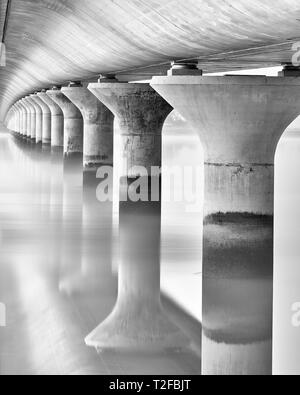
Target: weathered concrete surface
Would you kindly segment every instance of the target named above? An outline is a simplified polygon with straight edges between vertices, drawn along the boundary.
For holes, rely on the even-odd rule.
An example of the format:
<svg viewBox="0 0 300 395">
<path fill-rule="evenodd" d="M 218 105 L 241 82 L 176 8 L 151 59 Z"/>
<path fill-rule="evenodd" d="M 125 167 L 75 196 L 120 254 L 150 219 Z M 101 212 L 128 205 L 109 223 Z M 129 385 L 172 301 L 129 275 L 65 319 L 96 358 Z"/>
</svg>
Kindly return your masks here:
<svg viewBox="0 0 300 395">
<path fill-rule="evenodd" d="M 134 69 L 134 73 L 153 75 L 166 71 L 166 67 L 157 67 L 155 71 L 137 70 L 139 68 L 180 59 L 198 58 L 205 71 L 228 70 L 278 64 L 292 60 L 292 44 L 299 40 L 300 5 L 298 0 L 282 0 L 274 2 L 267 0 L 233 0 L 226 2 L 199 0 L 166 0 L 159 2 L 155 0 L 141 1 L 125 0 L 65 0 L 33 1 L 13 0 L 11 9 L 6 37 L 7 50 L 7 68 L 0 68 L 0 91 L 4 93 L 0 105 L 0 117 L 4 118 L 7 109 L 18 97 L 51 84 L 61 83 L 70 79 L 81 79 L 88 78 L 100 72 L 126 71 Z M 1 0 L 0 4 L 3 8 L 5 0 Z M 1 22 L 5 15 L 1 13 Z"/>
<path fill-rule="evenodd" d="M 51 112 L 49 108 L 41 98 L 40 98 L 38 93 L 31 96 L 34 101 L 39 105 L 42 111 L 42 120 L 43 124 L 42 129 L 42 144 L 47 145 L 51 144 Z"/>
<path fill-rule="evenodd" d="M 46 92 L 49 97 L 60 107 L 63 113 L 64 117 L 64 154 L 67 156 L 71 156 L 74 154 L 83 153 L 83 119 L 81 114 L 78 108 L 62 93 L 60 89 L 53 89 Z"/>
<path fill-rule="evenodd" d="M 272 370 L 272 289 L 273 267 L 273 221 L 274 199 L 274 156 L 278 141 L 287 127 L 300 114 L 300 78 L 232 77 L 211 78 L 207 77 L 155 77 L 151 85 L 185 117 L 199 134 L 205 153 L 205 209 L 203 265 L 203 374 L 270 374 Z M 244 352 L 246 347 L 249 352 Z"/>
<path fill-rule="evenodd" d="M 44 101 L 45 104 L 49 107 L 51 114 L 51 146 L 54 147 L 63 147 L 64 137 L 64 120 L 63 113 L 61 109 L 46 93 L 47 92 L 42 92 L 38 94 L 39 98 Z"/>
<path fill-rule="evenodd" d="M 106 107 L 85 87 L 66 87 L 61 89 L 65 96 L 70 99 L 73 104 L 80 110 L 83 118 L 84 124 L 83 160 L 84 164 L 84 170 L 95 172 L 101 165 L 108 166 L 113 166 L 113 137 L 114 117 L 110 110 Z"/>
<path fill-rule="evenodd" d="M 163 99 L 147 84 L 106 83 L 98 83 L 88 85 L 89 90 L 107 107 L 114 113 L 118 120 L 122 137 L 123 175 L 127 177 L 135 177 L 136 175 L 129 172 L 135 166 L 143 166 L 148 170 L 148 174 L 151 175 L 151 166 L 161 166 L 161 147 L 162 139 L 161 135 L 164 122 L 169 113 L 172 111 L 172 107 Z"/>
<path fill-rule="evenodd" d="M 41 144 L 42 143 L 43 131 L 43 114 L 42 109 L 38 103 L 36 101 L 33 94 L 29 97 L 29 99 L 35 110 L 36 118 L 36 142 L 37 144 Z"/>
</svg>

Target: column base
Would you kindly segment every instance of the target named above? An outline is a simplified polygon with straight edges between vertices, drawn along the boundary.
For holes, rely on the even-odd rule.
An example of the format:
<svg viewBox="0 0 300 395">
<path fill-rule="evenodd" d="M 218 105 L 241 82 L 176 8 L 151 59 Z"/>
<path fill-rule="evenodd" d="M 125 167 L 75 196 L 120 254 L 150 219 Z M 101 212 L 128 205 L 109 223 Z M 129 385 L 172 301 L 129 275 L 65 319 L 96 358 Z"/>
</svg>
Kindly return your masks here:
<svg viewBox="0 0 300 395">
<path fill-rule="evenodd" d="M 150 311 L 146 309 L 144 305 L 141 305 L 141 310 L 132 312 L 127 308 L 118 308 L 100 325 L 89 335 L 86 337 L 85 342 L 87 346 L 95 348 L 99 352 L 105 351 L 134 352 L 144 352 L 151 353 L 162 352 L 162 350 L 180 350 L 186 348 L 190 345 L 190 340 L 168 319 L 163 311 Z"/>
</svg>

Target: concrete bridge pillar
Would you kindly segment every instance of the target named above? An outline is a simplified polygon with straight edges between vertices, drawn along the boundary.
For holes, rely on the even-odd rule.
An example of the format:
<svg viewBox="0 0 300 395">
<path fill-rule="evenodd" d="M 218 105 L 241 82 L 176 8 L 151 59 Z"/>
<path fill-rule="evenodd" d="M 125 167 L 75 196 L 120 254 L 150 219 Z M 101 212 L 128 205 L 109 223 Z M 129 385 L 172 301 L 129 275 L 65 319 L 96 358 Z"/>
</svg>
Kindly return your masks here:
<svg viewBox="0 0 300 395">
<path fill-rule="evenodd" d="M 242 375 L 272 374 L 272 302 L 273 270 L 273 218 L 274 196 L 274 156 L 279 139 L 287 127 L 300 113 L 300 78 L 276 78 L 237 76 L 216 77 L 186 76 L 176 76 L 171 74 L 167 77 L 155 77 L 150 85 L 188 120 L 200 136 L 205 152 L 205 189 L 203 275 L 203 315 L 202 364 L 203 374 L 225 375 Z"/>
<path fill-rule="evenodd" d="M 22 112 L 20 108 L 18 101 L 16 104 L 15 102 L 15 107 L 18 114 L 17 129 L 17 133 L 20 137 L 21 135 L 21 120 Z"/>
<path fill-rule="evenodd" d="M 158 349 L 180 347 L 186 340 L 176 326 L 168 320 L 163 311 L 160 299 L 160 235 L 161 203 L 158 195 L 158 200 L 154 202 L 149 201 L 120 201 L 120 258 L 118 300 L 114 309 L 110 316 L 86 338 L 86 344 L 97 349 L 138 350 L 154 351 Z M 126 193 L 142 175 L 145 179 L 148 186 L 152 166 L 161 166 L 161 135 L 163 123 L 172 109 L 148 84 L 136 84 L 120 83 L 116 82 L 90 84 L 88 88 L 118 119 L 123 141 L 122 151 L 123 159 L 123 171 L 121 181 L 121 189 L 125 189 Z M 147 200 L 151 194 L 151 187 L 143 197 Z M 142 171 L 141 166 L 148 170 L 149 177 Z"/>
<path fill-rule="evenodd" d="M 42 144 L 43 136 L 43 112 L 41 107 L 35 99 L 37 97 L 34 95 L 30 95 L 30 101 L 33 106 L 34 106 L 36 117 L 36 143 L 38 144 Z"/>
<path fill-rule="evenodd" d="M 27 137 L 27 111 L 25 106 L 23 102 L 23 99 L 21 99 L 20 102 L 22 109 L 22 131 L 23 139 L 26 139 Z"/>
<path fill-rule="evenodd" d="M 36 140 L 36 112 L 34 107 L 32 104 L 30 97 L 26 97 L 26 101 L 30 116 L 30 136 L 31 140 Z"/>
<path fill-rule="evenodd" d="M 14 131 L 16 135 L 19 135 L 20 133 L 20 119 L 21 113 L 18 104 L 19 103 L 15 103 L 14 107 L 13 105 L 14 117 Z"/>
<path fill-rule="evenodd" d="M 49 109 L 51 113 L 51 144 L 52 148 L 62 148 L 64 144 L 64 118 L 63 113 L 59 105 L 56 104 L 45 91 L 38 93 L 38 97 L 46 104 Z"/>
<path fill-rule="evenodd" d="M 82 256 L 82 271 L 86 276 L 91 275 L 91 272 L 98 273 L 95 279 L 98 287 L 102 277 L 101 289 L 107 289 L 114 280 L 112 274 L 112 249 L 113 227 L 113 201 L 100 202 L 97 198 L 96 193 L 98 184 L 102 181 L 97 177 L 97 171 L 102 167 L 109 166 L 113 169 L 113 140 L 114 116 L 87 88 L 78 83 L 70 83 L 69 87 L 62 88 L 63 93 L 80 111 L 82 115 L 84 123 L 83 154 L 83 189 L 83 249 L 90 252 Z M 94 244 L 95 236 L 98 240 L 97 245 Z M 101 255 L 101 262 L 98 261 Z"/>
<path fill-rule="evenodd" d="M 45 93 L 61 108 L 64 116 L 64 151 L 65 159 L 71 159 L 75 157 L 82 157 L 83 149 L 83 120 L 81 114 L 79 110 L 62 92 L 60 88 L 55 87 L 51 90 L 49 90 Z"/>
<path fill-rule="evenodd" d="M 20 137 L 22 136 L 23 124 L 23 111 L 21 106 L 19 102 L 19 100 L 16 104 L 16 106 L 19 112 L 19 133 Z"/>
<path fill-rule="evenodd" d="M 25 133 L 25 137 L 28 139 L 32 138 L 31 137 L 31 117 L 30 108 L 26 98 L 23 98 L 22 101 L 23 105 L 25 109 L 26 115 L 26 120 Z"/>
<path fill-rule="evenodd" d="M 48 147 L 51 143 L 51 113 L 50 109 L 43 100 L 39 97 L 39 93 L 37 93 L 31 96 L 31 97 L 41 109 L 42 111 L 42 120 L 43 124 L 42 129 L 43 130 L 42 135 L 42 144 Z"/>
<path fill-rule="evenodd" d="M 96 182 L 96 173 L 99 167 L 104 166 L 113 166 L 113 135 L 114 117 L 110 110 L 105 107 L 88 89 L 79 84 L 71 84 L 67 87 L 62 88 L 62 92 L 80 111 L 82 115 L 84 123 L 83 154 L 84 180 Z"/>
</svg>

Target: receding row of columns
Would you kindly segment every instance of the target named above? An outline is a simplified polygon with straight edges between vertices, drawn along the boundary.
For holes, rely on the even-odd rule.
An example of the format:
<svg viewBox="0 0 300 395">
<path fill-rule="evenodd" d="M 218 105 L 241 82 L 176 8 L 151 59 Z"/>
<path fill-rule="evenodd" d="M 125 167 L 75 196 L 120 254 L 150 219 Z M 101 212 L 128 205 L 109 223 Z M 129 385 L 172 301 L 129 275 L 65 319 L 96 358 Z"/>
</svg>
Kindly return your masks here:
<svg viewBox="0 0 300 395">
<path fill-rule="evenodd" d="M 203 330 L 202 371 L 207 374 L 268 374 L 272 372 L 272 306 L 273 260 L 274 166 L 274 157 L 278 142 L 285 129 L 300 114 L 300 78 L 280 77 L 273 78 L 241 76 L 203 77 L 200 72 L 189 68 L 188 73 L 177 67 L 166 77 L 155 77 L 150 84 L 131 84 L 105 79 L 85 87 L 77 83 L 28 96 L 15 104 L 10 113 L 9 127 L 21 135 L 36 142 L 64 147 L 65 157 L 84 152 L 83 166 L 86 171 L 97 170 L 101 165 L 113 165 L 113 131 L 114 115 L 118 120 L 123 140 L 122 151 L 124 162 L 121 185 L 129 185 L 141 175 L 130 170 L 135 166 L 143 166 L 149 170 L 153 166 L 161 166 L 162 127 L 169 113 L 175 108 L 193 127 L 199 135 L 205 151 L 205 187 L 203 277 Z M 116 308 L 110 317 L 87 338 L 87 344 L 101 349 L 111 345 L 121 348 L 126 344 L 132 347 L 136 343 L 157 344 L 161 346 L 181 345 L 185 342 L 175 327 L 163 316 L 159 296 L 159 259 L 147 260 L 147 242 L 141 237 L 141 226 L 138 233 L 132 232 L 145 247 L 145 256 L 139 256 L 153 269 L 143 271 L 148 275 L 141 276 L 137 266 L 128 264 L 124 266 L 119 283 L 119 298 Z M 148 211 L 160 221 L 160 208 Z M 134 240 L 127 235 L 126 243 L 131 243 L 134 249 Z M 120 207 L 130 212 L 132 206 L 126 209 L 123 202 Z M 138 226 L 147 224 L 142 221 Z"/>
</svg>

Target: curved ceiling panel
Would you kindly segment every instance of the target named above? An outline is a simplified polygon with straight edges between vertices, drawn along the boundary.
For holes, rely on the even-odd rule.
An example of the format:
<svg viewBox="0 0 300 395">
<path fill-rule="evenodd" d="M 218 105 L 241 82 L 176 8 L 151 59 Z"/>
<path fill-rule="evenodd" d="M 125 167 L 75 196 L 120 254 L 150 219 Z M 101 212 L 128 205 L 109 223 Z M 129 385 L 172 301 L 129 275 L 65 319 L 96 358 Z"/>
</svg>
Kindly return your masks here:
<svg viewBox="0 0 300 395">
<path fill-rule="evenodd" d="M 149 66 L 167 63 L 173 59 L 198 58 L 206 71 L 228 70 L 238 68 L 270 65 L 291 61 L 291 43 L 300 40 L 300 0 L 135 0 L 11 0 L 11 4 L 5 39 L 7 50 L 7 66 L 0 68 L 0 115 L 2 119 L 10 105 L 19 97 L 35 90 L 72 79 L 89 79 L 100 73 L 111 72 L 121 72 L 128 73 L 133 70 L 145 67 L 144 75 L 165 72 L 166 66 L 150 68 Z M 0 35 L 3 31 L 7 0 L 0 0 Z"/>
</svg>

